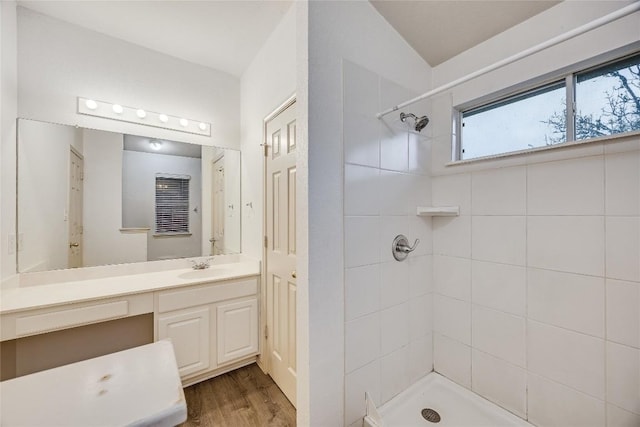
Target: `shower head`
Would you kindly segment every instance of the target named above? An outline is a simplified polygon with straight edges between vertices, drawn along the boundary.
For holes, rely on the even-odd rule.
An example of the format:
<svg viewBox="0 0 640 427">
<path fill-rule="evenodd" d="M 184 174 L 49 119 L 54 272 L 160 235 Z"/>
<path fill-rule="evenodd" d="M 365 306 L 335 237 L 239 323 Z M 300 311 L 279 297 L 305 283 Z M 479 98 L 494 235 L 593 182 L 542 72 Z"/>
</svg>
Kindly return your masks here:
<svg viewBox="0 0 640 427">
<path fill-rule="evenodd" d="M 417 116 L 411 113 L 407 113 L 401 112 L 400 114 L 400 118 L 402 122 L 406 122 L 405 121 L 408 117 L 413 118 L 414 122 L 414 130 L 418 132 L 419 132 L 426 127 L 429 122 L 429 118 L 426 116 L 417 117 Z"/>
</svg>

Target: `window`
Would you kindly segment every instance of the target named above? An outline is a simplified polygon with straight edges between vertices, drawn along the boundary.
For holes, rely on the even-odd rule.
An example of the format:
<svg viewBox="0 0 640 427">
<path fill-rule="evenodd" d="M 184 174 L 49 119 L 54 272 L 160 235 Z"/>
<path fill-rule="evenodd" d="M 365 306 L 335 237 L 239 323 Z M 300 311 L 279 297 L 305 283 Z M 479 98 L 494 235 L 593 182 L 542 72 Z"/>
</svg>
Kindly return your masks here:
<svg viewBox="0 0 640 427">
<path fill-rule="evenodd" d="M 598 137 L 640 130 L 640 53 L 583 71 L 571 73 L 556 81 L 503 99 L 459 112 L 460 128 L 458 134 L 456 161 L 524 150 Z M 567 104 L 573 107 L 568 109 Z"/>
<path fill-rule="evenodd" d="M 156 175 L 155 219 L 155 232 L 158 234 L 189 234 L 189 188 L 190 176 L 184 176 L 178 177 L 162 175 Z"/>
</svg>

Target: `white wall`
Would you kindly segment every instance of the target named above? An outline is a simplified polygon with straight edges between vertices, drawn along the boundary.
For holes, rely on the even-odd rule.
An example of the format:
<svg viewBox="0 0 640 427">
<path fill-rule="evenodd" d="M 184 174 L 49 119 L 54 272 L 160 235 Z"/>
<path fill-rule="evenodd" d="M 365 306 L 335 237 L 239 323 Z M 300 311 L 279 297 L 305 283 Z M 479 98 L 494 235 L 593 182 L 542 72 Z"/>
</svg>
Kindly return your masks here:
<svg viewBox="0 0 640 427">
<path fill-rule="evenodd" d="M 148 261 L 167 259 L 193 257 L 200 256 L 202 248 L 202 221 L 201 159 L 188 157 L 141 152 L 125 150 L 122 156 L 122 179 L 124 183 L 122 190 L 124 208 L 122 213 L 128 218 L 135 219 L 142 222 L 130 226 L 151 228 L 148 234 L 147 257 Z M 191 236 L 155 236 L 155 180 L 157 174 L 186 175 L 191 177 L 189 184 L 189 229 Z"/>
<path fill-rule="evenodd" d="M 635 14 L 470 82 L 434 99 L 433 186 L 433 205 L 460 205 L 460 217 L 433 219 L 434 285 L 434 369 L 537 425 L 640 425 L 640 378 L 640 344 L 639 339 L 640 321 L 640 138 L 631 137 L 448 167 L 451 150 L 451 107 L 640 40 L 640 14 Z M 603 2 L 564 2 L 433 69 L 435 83 L 439 85 L 616 9 L 621 3 Z"/>
<path fill-rule="evenodd" d="M 85 174 L 84 185 L 84 244 L 83 261 L 86 266 L 93 266 L 147 261 L 147 233 L 123 233 L 119 230 L 122 228 L 123 154 L 123 134 L 87 129 L 83 129 L 84 161 Z"/>
<path fill-rule="evenodd" d="M 16 195 L 16 143 L 17 93 L 17 28 L 16 5 L 15 1 L 2 1 L 0 5 L 0 110 L 0 157 L 1 165 L 0 210 L 1 214 L 0 225 L 0 279 L 4 279 L 16 273 L 17 262 L 15 246 L 10 250 L 9 240 L 10 234 L 15 236 L 16 228 L 16 207 L 15 203 Z"/>
<path fill-rule="evenodd" d="M 16 6 L 14 1 L 2 1 L 2 173 L 2 228 L 0 247 L 3 279 L 16 272 L 16 254 L 9 254 L 8 246 L 9 236 L 15 233 L 15 119 L 21 117 L 167 139 L 228 147 L 239 148 L 240 83 L 237 78 L 211 69 L 180 60 L 44 16 Z M 76 96 L 84 96 L 206 121 L 212 122 L 212 138 L 204 137 L 86 116 L 76 114 Z"/>
<path fill-rule="evenodd" d="M 171 57 L 19 7 L 18 12 L 18 65 L 20 72 L 18 84 L 19 91 L 18 110 L 21 117 L 93 128 L 178 141 L 239 148 L 239 80 L 231 75 Z M 212 123 L 212 137 L 206 137 L 76 114 L 78 96 L 126 105 Z"/>
<path fill-rule="evenodd" d="M 356 415 L 362 414 L 364 406 L 364 392 L 354 376 L 345 380 L 345 355 L 347 362 L 346 369 L 350 371 L 350 350 L 358 338 L 349 335 L 356 330 L 348 326 L 345 346 L 345 266 L 350 267 L 354 258 L 369 253 L 374 263 L 381 261 L 377 257 L 389 251 L 391 241 L 381 242 L 376 226 L 368 228 L 373 234 L 358 242 L 355 234 L 358 228 L 343 218 L 347 206 L 343 190 L 344 161 L 348 159 L 351 142 L 363 142 L 363 149 L 373 154 L 372 171 L 385 167 L 379 156 L 381 147 L 376 132 L 379 124 L 371 107 L 377 107 L 377 98 L 363 104 L 365 111 L 355 111 L 352 116 L 362 133 L 350 140 L 347 132 L 355 123 L 343 123 L 344 98 L 352 88 L 345 85 L 348 75 L 343 65 L 346 59 L 370 71 L 367 76 L 376 75 L 418 92 L 428 89 L 431 76 L 429 67 L 373 8 L 369 2 L 348 1 L 344 2 L 309 2 L 308 159 L 308 224 L 309 376 L 311 402 L 310 417 L 312 425 L 342 425 L 354 418 L 350 408 L 360 400 L 361 406 Z M 358 92 L 357 101 L 361 102 L 371 94 Z M 369 337 L 375 342 L 381 337 L 373 332 Z M 398 360 L 391 363 L 395 368 L 405 361 Z M 368 224 L 367 218 L 353 221 Z M 378 377 L 373 366 L 373 382 Z M 350 410 L 345 412 L 345 396 Z M 401 226 L 388 231 L 403 231 Z M 382 332 L 381 326 L 371 330 Z M 361 377 L 367 375 L 360 367 Z M 357 90 L 362 86 L 356 85 L 352 90 Z M 392 371 L 384 371 L 385 377 Z M 384 373 L 379 369 L 380 379 Z"/>
<path fill-rule="evenodd" d="M 82 131 L 73 127 L 28 120 L 20 120 L 19 127 L 18 156 L 19 160 L 18 216 L 20 220 L 18 234 L 22 239 L 22 245 L 18 257 L 20 272 L 41 271 L 68 268 L 69 217 L 70 148 L 74 147 L 82 156 Z"/>
</svg>

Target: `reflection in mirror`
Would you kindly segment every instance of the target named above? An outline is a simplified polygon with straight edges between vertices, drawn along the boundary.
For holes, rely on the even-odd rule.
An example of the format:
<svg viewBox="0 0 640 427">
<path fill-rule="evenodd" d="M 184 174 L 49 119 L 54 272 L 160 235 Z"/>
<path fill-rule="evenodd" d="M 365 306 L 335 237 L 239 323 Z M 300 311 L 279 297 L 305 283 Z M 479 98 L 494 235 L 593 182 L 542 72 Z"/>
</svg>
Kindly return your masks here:
<svg viewBox="0 0 640 427">
<path fill-rule="evenodd" d="M 237 151 L 56 124 L 20 119 L 18 131 L 18 267 L 20 272 L 28 272 L 234 253 L 240 253 L 240 155 Z"/>
</svg>

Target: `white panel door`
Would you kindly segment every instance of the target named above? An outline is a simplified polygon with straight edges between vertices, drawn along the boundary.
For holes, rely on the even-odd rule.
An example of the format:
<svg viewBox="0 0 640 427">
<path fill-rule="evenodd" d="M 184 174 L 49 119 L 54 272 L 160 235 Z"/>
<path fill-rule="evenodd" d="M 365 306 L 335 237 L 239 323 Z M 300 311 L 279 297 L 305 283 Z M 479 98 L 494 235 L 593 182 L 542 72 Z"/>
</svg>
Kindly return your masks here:
<svg viewBox="0 0 640 427">
<path fill-rule="evenodd" d="M 83 267 L 83 169 L 83 158 L 73 150 L 70 150 L 69 193 L 68 220 L 69 230 L 68 268 Z"/>
<path fill-rule="evenodd" d="M 225 180 L 224 155 L 214 161 L 212 167 L 212 206 L 211 210 L 212 214 L 212 224 L 211 229 L 212 237 L 210 238 L 211 248 L 211 255 L 219 255 L 224 253 L 225 249 L 224 233 L 226 204 L 225 206 Z"/>
<path fill-rule="evenodd" d="M 246 301 L 217 305 L 217 360 L 219 365 L 248 356 L 257 354 L 258 350 L 258 308 L 257 299 L 252 299 Z"/>
<path fill-rule="evenodd" d="M 208 369 L 210 365 L 210 323 L 209 306 L 203 306 L 165 313 L 158 316 L 158 339 L 164 339 L 169 338 L 173 344 L 180 375 L 183 378 L 195 373 Z"/>
<path fill-rule="evenodd" d="M 266 192 L 266 270 L 267 312 L 267 340 L 270 375 L 295 407 L 296 403 L 296 298 L 297 294 L 296 279 L 296 147 L 296 104 L 294 103 L 268 122 L 266 126 Z"/>
</svg>

